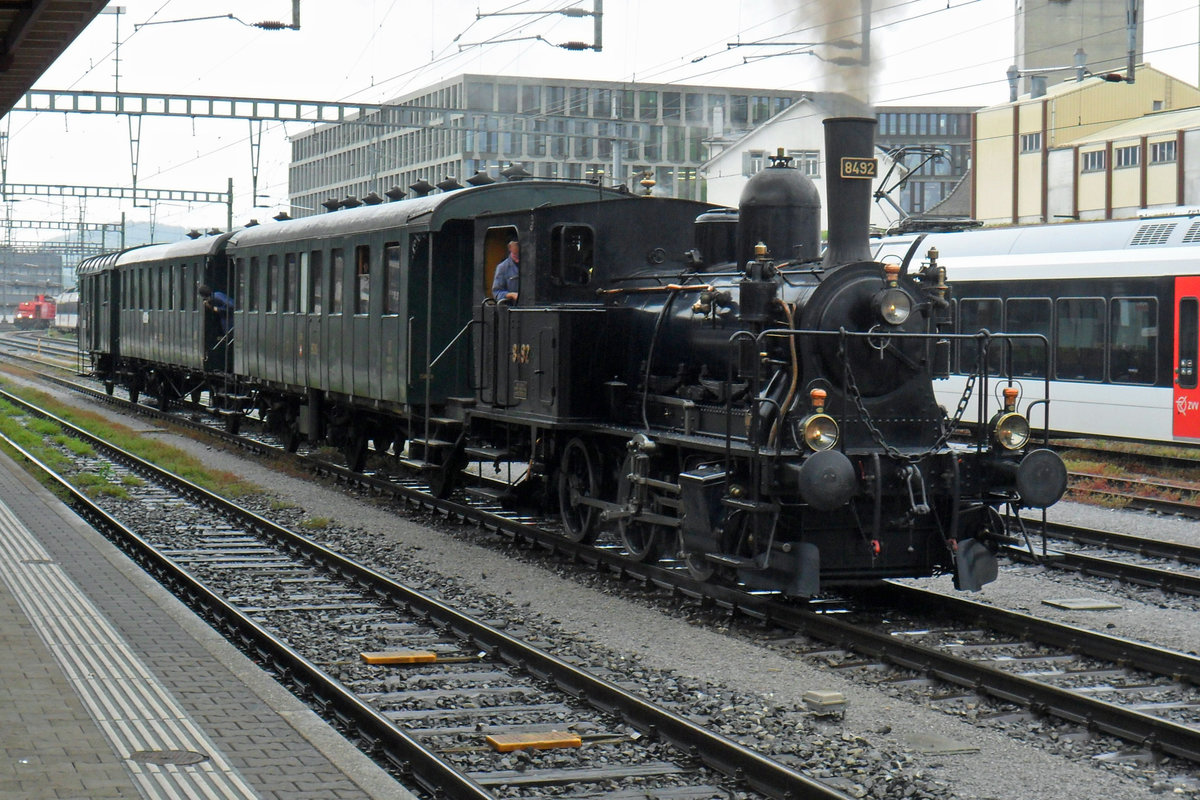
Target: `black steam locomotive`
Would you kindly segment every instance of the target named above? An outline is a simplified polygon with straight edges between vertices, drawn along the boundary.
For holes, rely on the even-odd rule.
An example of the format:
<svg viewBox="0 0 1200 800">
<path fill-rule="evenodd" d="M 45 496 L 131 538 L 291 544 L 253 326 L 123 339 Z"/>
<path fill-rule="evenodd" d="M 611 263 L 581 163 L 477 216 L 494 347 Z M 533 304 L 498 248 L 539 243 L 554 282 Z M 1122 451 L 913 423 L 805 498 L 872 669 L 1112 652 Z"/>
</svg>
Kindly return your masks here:
<svg viewBox="0 0 1200 800">
<path fill-rule="evenodd" d="M 1065 490 L 1065 468 L 1053 452 L 1031 448 L 1030 408 L 1045 413 L 1046 398 L 1020 401 L 1012 382 L 986 371 L 988 349 L 1003 346 L 1003 334 L 952 334 L 953 300 L 934 252 L 918 273 L 871 261 L 867 237 L 873 158 L 873 119 L 828 120 L 829 245 L 821 257 L 817 189 L 782 159 L 747 183 L 738 211 L 578 184 L 523 180 L 457 189 L 387 203 L 350 201 L 334 213 L 99 257 L 80 265 L 80 341 L 100 378 L 169 403 L 185 395 L 204 396 L 231 421 L 255 412 L 294 446 L 303 439 L 340 446 L 352 468 L 361 470 L 372 452 L 424 471 L 439 493 L 460 489 L 559 511 L 564 535 L 580 542 L 614 531 L 635 559 L 680 556 L 695 576 L 806 597 L 834 584 L 952 571 L 960 588 L 975 589 L 996 577 L 995 543 L 1006 534 L 1001 508 L 1051 506 Z M 946 374 L 954 347 L 977 352 L 981 366 L 951 414 L 934 399 L 932 380 Z M 495 302 L 490 293 L 493 271 L 513 239 L 522 244 L 518 301 Z M 194 291 L 201 282 L 233 298 L 235 311 L 223 316 L 203 307 Z M 960 423 L 975 423 L 970 443 L 950 442 Z"/>
</svg>

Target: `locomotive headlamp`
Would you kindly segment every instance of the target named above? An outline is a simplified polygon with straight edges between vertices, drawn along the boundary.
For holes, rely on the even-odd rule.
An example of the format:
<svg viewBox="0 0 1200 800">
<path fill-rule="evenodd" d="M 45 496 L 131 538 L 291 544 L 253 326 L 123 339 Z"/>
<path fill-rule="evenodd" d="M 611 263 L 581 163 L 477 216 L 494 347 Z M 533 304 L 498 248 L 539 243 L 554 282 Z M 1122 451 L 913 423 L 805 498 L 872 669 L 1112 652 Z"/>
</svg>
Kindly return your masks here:
<svg viewBox="0 0 1200 800">
<path fill-rule="evenodd" d="M 1020 391 L 1015 387 L 1009 386 L 1002 389 L 1003 401 L 1003 410 L 994 418 L 993 433 L 994 439 L 1001 447 L 1011 450 L 1017 450 L 1023 448 L 1030 439 L 1030 426 L 1028 420 L 1022 415 L 1017 412 L 1017 399 Z"/>
<path fill-rule="evenodd" d="M 806 445 L 814 451 L 825 451 L 834 447 L 837 443 L 839 436 L 839 428 L 835 420 L 824 412 L 824 405 L 827 394 L 823 389 L 815 388 L 810 393 L 810 400 L 813 412 L 803 419 L 800 424 L 802 437 Z"/>
<path fill-rule="evenodd" d="M 1013 411 L 1008 411 L 998 416 L 995 422 L 993 433 L 994 440 L 1002 447 L 1009 450 L 1017 450 L 1023 448 L 1030 439 L 1030 426 L 1028 420 L 1022 415 Z"/>
<path fill-rule="evenodd" d="M 901 325 L 907 320 L 912 310 L 912 299 L 906 292 L 899 288 L 898 279 L 900 268 L 898 264 L 886 264 L 885 269 L 885 275 L 886 287 L 876 295 L 875 303 L 882 320 L 889 325 Z"/>
<path fill-rule="evenodd" d="M 827 414 L 811 414 L 802 421 L 802 434 L 805 444 L 814 451 L 824 451 L 829 450 L 837 444 L 839 433 L 839 429 L 835 420 Z"/>
</svg>

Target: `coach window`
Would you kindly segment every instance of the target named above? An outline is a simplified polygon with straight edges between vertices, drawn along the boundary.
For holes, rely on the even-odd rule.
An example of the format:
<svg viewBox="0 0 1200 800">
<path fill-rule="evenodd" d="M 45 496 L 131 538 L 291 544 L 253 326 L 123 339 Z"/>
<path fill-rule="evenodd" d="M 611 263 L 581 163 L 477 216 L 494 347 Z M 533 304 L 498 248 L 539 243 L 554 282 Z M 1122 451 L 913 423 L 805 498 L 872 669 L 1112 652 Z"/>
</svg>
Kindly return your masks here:
<svg viewBox="0 0 1200 800">
<path fill-rule="evenodd" d="M 317 250 L 311 252 L 309 277 L 310 309 L 313 314 L 320 315 L 323 309 L 324 287 L 323 251 Z"/>
<path fill-rule="evenodd" d="M 1110 308 L 1109 371 L 1110 381 L 1120 383 L 1153 384 L 1156 379 L 1155 359 L 1157 340 L 1157 301 L 1153 298 L 1113 298 Z"/>
<path fill-rule="evenodd" d="M 1056 301 L 1055 328 L 1055 377 L 1060 380 L 1102 381 L 1104 377 L 1105 305 L 1103 298 L 1061 298 Z"/>
<path fill-rule="evenodd" d="M 290 252 L 284 254 L 284 260 L 281 285 L 281 298 L 280 311 L 285 312 L 294 312 L 297 307 L 297 273 L 298 269 L 296 253 Z"/>
<path fill-rule="evenodd" d="M 274 313 L 279 311 L 280 287 L 281 281 L 279 255 L 268 255 L 266 278 L 266 312 Z"/>
<path fill-rule="evenodd" d="M 959 304 L 959 334 L 974 334 L 983 329 L 993 332 L 1002 331 L 1002 302 L 998 299 L 962 299 Z M 960 345 L 960 372 L 967 374 L 975 372 L 977 368 L 981 343 L 963 340 Z M 1001 361 L 1003 348 L 999 341 L 991 341 L 988 346 L 988 356 L 987 369 L 990 374 L 1000 374 Z"/>
<path fill-rule="evenodd" d="M 370 247 L 366 245 L 360 245 L 355 247 L 355 314 L 365 314 L 369 313 L 370 287 Z"/>
<path fill-rule="evenodd" d="M 389 242 L 384 245 L 384 314 L 399 314 L 401 309 L 401 278 L 402 252 L 401 245 L 397 242 Z"/>
<path fill-rule="evenodd" d="M 167 267 L 165 276 L 166 284 L 166 294 L 164 306 L 168 310 L 174 310 L 175 289 L 176 279 L 176 268 L 173 264 Z"/>
<path fill-rule="evenodd" d="M 594 233 L 590 227 L 581 225 L 556 225 L 551 230 L 551 275 L 553 280 L 559 284 L 580 286 L 589 284 L 593 271 Z"/>
<path fill-rule="evenodd" d="M 343 293 L 344 271 L 344 251 L 339 248 L 331 251 L 331 268 L 332 286 L 330 300 L 330 314 L 341 314 L 343 309 Z"/>
<path fill-rule="evenodd" d="M 248 303 L 249 297 L 247 293 L 247 272 L 244 258 L 237 258 L 234 262 L 234 270 L 235 302 L 243 305 Z"/>
<path fill-rule="evenodd" d="M 296 285 L 297 301 L 297 311 L 302 314 L 308 313 L 309 307 L 309 255 L 306 251 L 298 254 L 299 261 L 298 276 Z"/>
<path fill-rule="evenodd" d="M 249 273 L 246 278 L 246 297 L 247 309 L 250 311 L 258 311 L 260 307 L 259 299 L 260 263 L 259 257 L 253 255 L 250 259 Z"/>
<path fill-rule="evenodd" d="M 1027 333 L 1040 334 L 1046 337 L 1047 343 L 1032 339 L 1011 339 L 1011 367 L 1013 375 L 1025 377 L 1045 377 L 1049 343 L 1051 332 L 1051 300 L 1042 298 L 1030 299 L 1009 299 L 1006 305 L 1006 330 L 1015 333 Z"/>
</svg>

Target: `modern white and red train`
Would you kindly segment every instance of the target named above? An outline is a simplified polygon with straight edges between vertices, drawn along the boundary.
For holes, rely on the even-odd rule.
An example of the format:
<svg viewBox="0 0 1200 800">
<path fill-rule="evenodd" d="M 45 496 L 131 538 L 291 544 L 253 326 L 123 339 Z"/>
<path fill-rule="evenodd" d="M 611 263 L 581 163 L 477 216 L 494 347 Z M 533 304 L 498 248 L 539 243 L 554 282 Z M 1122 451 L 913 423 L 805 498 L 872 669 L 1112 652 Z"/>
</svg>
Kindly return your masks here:
<svg viewBox="0 0 1200 800">
<path fill-rule="evenodd" d="M 934 248 L 953 285 L 955 332 L 1025 332 L 1045 335 L 1048 347 L 1033 338 L 1012 347 L 997 344 L 986 349 L 991 374 L 1010 375 L 1023 384 L 1049 382 L 1052 430 L 1059 433 L 1200 446 L 1200 391 L 1197 368 L 1200 345 L 1200 209 L 1134 219 L 886 236 L 875 245 L 877 261 L 898 261 L 914 272 Z M 962 377 L 977 360 L 981 343 L 961 343 L 951 351 L 951 380 L 940 382 L 939 395 L 952 411 L 966 383 Z M 999 380 L 989 390 L 1000 391 Z"/>
</svg>

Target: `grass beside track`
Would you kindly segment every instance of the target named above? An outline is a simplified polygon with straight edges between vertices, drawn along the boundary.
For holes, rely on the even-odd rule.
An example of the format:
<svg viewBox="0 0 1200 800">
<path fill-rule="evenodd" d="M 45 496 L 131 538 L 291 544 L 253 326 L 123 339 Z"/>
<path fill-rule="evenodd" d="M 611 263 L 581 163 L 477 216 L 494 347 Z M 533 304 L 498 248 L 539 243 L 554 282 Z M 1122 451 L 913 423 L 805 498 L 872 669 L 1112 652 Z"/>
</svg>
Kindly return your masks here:
<svg viewBox="0 0 1200 800">
<path fill-rule="evenodd" d="M 89 433 L 206 489 L 231 499 L 263 495 L 263 489 L 230 472 L 210 469 L 195 457 L 177 448 L 92 412 L 65 405 L 44 392 L 26 387 L 14 387 L 0 379 L 0 386 L 10 393 L 42 408 Z M 54 422 L 29 415 L 8 403 L 0 401 L 0 429 L 15 442 L 67 478 L 78 488 L 92 496 L 102 494 L 123 497 L 132 481 L 121 479 L 102 468 L 92 472 L 78 472 L 69 453 L 91 455 L 91 446 L 68 435 Z"/>
</svg>

